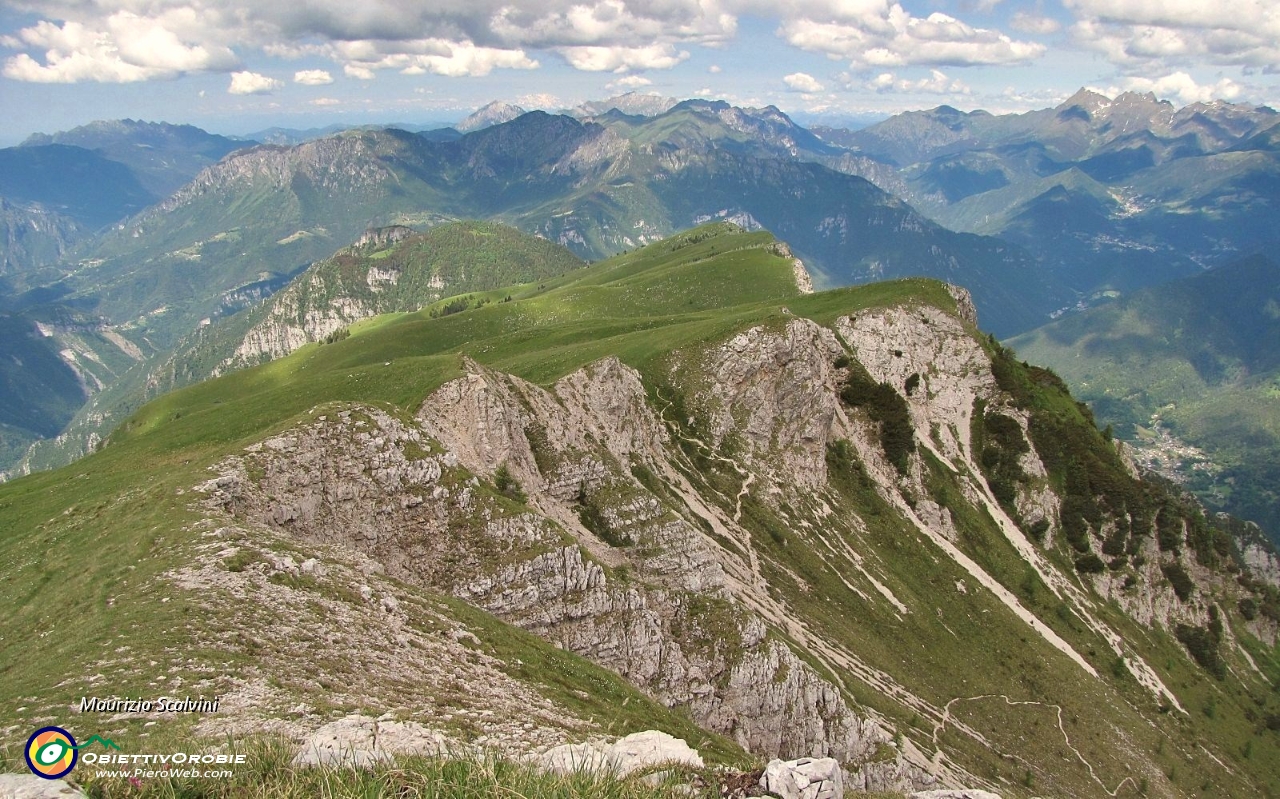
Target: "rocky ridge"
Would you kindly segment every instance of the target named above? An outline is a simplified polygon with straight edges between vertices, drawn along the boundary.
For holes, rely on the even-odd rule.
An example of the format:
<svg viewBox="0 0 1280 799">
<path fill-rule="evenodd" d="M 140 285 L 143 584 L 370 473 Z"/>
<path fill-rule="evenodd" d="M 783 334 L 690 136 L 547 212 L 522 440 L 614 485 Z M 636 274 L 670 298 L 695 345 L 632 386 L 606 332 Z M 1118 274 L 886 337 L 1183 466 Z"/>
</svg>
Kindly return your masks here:
<svg viewBox="0 0 1280 799">
<path fill-rule="evenodd" d="M 847 766 L 851 785 L 867 789 L 920 789 L 987 784 L 938 749 L 931 755 L 878 710 L 852 700 L 849 677 L 989 746 L 986 738 L 863 657 L 831 629 L 817 630 L 779 581 L 806 582 L 759 541 L 761 519 L 786 520 L 777 542 L 804 541 L 842 569 L 850 593 L 905 620 L 922 610 L 894 577 L 895 567 L 862 545 L 878 534 L 865 506 L 854 511 L 836 491 L 838 458 L 856 458 L 869 490 L 964 575 L 959 595 L 983 592 L 1037 640 L 1078 667 L 1077 680 L 1098 681 L 1097 654 L 1043 620 L 967 547 L 962 505 L 937 493 L 940 473 L 993 523 L 1026 567 L 1104 643 L 1153 700 L 1182 709 L 1178 697 L 1115 628 L 1100 603 L 1113 598 L 1139 623 L 1153 629 L 1210 624 L 1214 597 L 1235 589 L 1210 569 L 1181 556 L 1205 599 L 1186 602 L 1159 576 L 1168 559 L 1147 539 L 1140 592 L 1107 573 L 1084 582 L 1059 570 L 1045 550 L 1064 521 L 1047 467 L 1033 446 L 1018 461 L 1026 477 L 1007 509 L 994 497 L 973 442 L 975 408 L 999 409 L 1030 439 L 1035 419 L 1002 388 L 993 357 L 971 330 L 972 307 L 956 291 L 957 313 L 910 303 L 840 316 L 829 328 L 803 318 L 739 332 L 725 341 L 669 357 L 665 379 L 656 385 L 614 357 L 598 361 L 544 388 L 467 360 L 463 375 L 432 392 L 412 419 L 370 406 L 316 409 L 310 419 L 219 466 L 222 476 L 207 488 L 230 515 L 312 544 L 359 552 L 396 580 L 453 595 L 611 669 L 666 705 L 686 707 L 698 723 L 763 756 L 835 758 Z M 878 424 L 841 399 L 842 386 L 854 369 L 891 388 L 904 405 L 918 446 L 902 469 L 878 443 Z M 1052 532 L 1043 544 L 1035 544 L 1022 528 L 1042 523 Z M 823 534 L 819 525 L 847 531 L 839 537 Z M 1107 527 L 1090 544 L 1100 548 Z"/>
</svg>

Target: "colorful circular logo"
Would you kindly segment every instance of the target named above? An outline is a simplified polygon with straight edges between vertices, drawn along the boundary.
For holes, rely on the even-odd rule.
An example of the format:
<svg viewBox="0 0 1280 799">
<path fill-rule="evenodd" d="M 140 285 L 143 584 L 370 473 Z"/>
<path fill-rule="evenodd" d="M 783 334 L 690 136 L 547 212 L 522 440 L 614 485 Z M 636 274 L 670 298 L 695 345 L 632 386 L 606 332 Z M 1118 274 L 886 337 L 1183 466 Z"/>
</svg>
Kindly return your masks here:
<svg viewBox="0 0 1280 799">
<path fill-rule="evenodd" d="M 54 726 L 49 726 L 38 730 L 29 737 L 24 754 L 29 769 L 38 776 L 48 779 L 59 779 L 74 769 L 78 756 L 75 739 L 64 729 Z"/>
</svg>

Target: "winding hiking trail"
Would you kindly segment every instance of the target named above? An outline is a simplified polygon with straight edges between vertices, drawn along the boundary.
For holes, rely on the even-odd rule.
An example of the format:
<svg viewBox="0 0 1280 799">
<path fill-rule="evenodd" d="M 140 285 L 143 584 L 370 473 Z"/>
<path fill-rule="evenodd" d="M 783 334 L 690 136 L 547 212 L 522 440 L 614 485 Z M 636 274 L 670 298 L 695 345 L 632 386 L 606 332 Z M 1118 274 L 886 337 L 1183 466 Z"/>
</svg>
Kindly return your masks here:
<svg viewBox="0 0 1280 799">
<path fill-rule="evenodd" d="M 970 697 L 958 697 L 950 700 L 944 708 L 942 717 L 935 725 L 932 732 L 932 740 L 935 751 L 935 760 L 939 760 L 944 756 L 939 746 L 938 737 L 952 719 L 951 714 L 952 706 L 959 702 L 969 702 L 990 699 L 1002 699 L 1008 706 L 1034 706 L 1055 708 L 1058 726 L 1066 745 L 1086 768 L 1094 782 L 1096 782 L 1108 796 L 1115 797 L 1126 783 L 1132 783 L 1136 789 L 1137 784 L 1132 777 L 1126 777 L 1120 781 L 1114 789 L 1109 789 L 1097 774 L 1093 766 L 1071 742 L 1063 720 L 1063 711 L 1061 705 L 1031 701 L 1016 701 L 1003 694 L 987 694 Z"/>
<path fill-rule="evenodd" d="M 721 455 L 707 443 L 698 438 L 684 435 L 678 423 L 668 420 L 666 413 L 672 406 L 672 402 L 661 396 L 661 390 L 655 387 L 655 396 L 667 405 L 659 410 L 659 418 L 678 439 L 696 445 L 708 459 L 727 464 L 744 480 L 740 490 L 735 498 L 735 508 L 733 519 L 735 523 L 740 522 L 742 511 L 742 499 L 749 493 L 750 487 L 755 482 L 755 475 L 735 460 Z"/>
</svg>

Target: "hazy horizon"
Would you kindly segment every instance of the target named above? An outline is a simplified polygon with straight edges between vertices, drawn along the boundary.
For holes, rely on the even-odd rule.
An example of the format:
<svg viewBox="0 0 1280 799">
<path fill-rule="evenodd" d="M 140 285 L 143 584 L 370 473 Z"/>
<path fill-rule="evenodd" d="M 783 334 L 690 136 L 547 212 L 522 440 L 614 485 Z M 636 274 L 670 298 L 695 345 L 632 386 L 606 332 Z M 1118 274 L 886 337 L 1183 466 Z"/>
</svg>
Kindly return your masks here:
<svg viewBox="0 0 1280 799">
<path fill-rule="evenodd" d="M 1190 3 L 1150 5 L 1139 0 L 1042 2 L 1005 0 L 799 0 L 769 6 L 741 0 L 652 4 L 618 0 L 590 6 L 550 0 L 417 7 L 386 0 L 356 13 L 330 0 L 307 0 L 276 9 L 235 0 L 183 0 L 147 6 L 109 0 L 89 5 L 46 0 L 0 6 L 0 98 L 13 112 L 0 121 L 0 141 L 16 142 L 35 132 L 62 131 L 96 119 L 137 118 L 194 124 L 207 130 L 240 135 L 265 128 L 456 120 L 494 98 L 549 111 L 636 90 L 683 98 L 719 98 L 741 106 L 775 105 L 798 118 L 830 114 L 867 118 L 945 104 L 1002 113 L 1054 106 L 1084 85 L 1111 94 L 1126 90 L 1150 91 L 1179 105 L 1211 99 L 1274 105 L 1280 100 L 1280 10 L 1260 3 L 1214 9 Z"/>
</svg>

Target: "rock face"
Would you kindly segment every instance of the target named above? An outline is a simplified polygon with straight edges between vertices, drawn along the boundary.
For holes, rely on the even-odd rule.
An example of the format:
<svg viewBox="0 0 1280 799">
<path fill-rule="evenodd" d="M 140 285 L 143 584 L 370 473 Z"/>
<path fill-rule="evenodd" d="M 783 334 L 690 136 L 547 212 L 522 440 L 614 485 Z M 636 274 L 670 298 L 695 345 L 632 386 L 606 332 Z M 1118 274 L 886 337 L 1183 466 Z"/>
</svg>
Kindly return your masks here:
<svg viewBox="0 0 1280 799">
<path fill-rule="evenodd" d="M 663 455 L 670 437 L 647 403 L 639 375 L 613 358 L 562 378 L 550 391 L 471 364 L 468 375 L 443 386 L 423 405 L 417 425 L 369 407 L 317 415 L 314 422 L 256 446 L 244 458 L 233 484 L 217 487 L 238 512 L 325 543 L 354 546 L 383 562 L 392 575 L 454 594 L 617 671 L 665 702 L 687 706 L 698 721 L 756 751 L 787 756 L 812 752 L 857 760 L 890 736 L 876 722 L 856 716 L 838 690 L 768 632 L 768 626 L 733 597 L 713 540 L 692 520 L 673 510 L 636 475 L 673 471 Z M 501 465 L 529 496 L 538 513 L 522 512 L 471 474 L 494 474 Z"/>
<path fill-rule="evenodd" d="M 434 389 L 412 416 L 366 405 L 320 406 L 308 419 L 230 459 L 203 489 L 233 513 L 309 541 L 361 553 L 396 580 L 450 594 L 613 670 L 665 705 L 684 707 L 697 723 L 769 758 L 817 758 L 772 766 L 773 792 L 815 799 L 850 789 L 904 791 L 985 784 L 946 758 L 938 738 L 953 728 L 989 749 L 1000 728 L 980 733 L 952 714 L 955 693 L 931 702 L 906 685 L 917 675 L 891 673 L 864 660 L 862 646 L 882 646 L 886 631 L 939 621 L 956 605 L 955 624 L 989 618 L 1060 666 L 1056 673 L 1092 686 L 1103 677 L 1094 664 L 1114 659 L 1161 702 L 1182 710 L 1177 698 L 1095 610 L 1100 598 L 1112 596 L 1144 625 L 1208 624 L 1210 601 L 1176 599 L 1160 568 L 1174 556 L 1159 551 L 1149 531 L 1129 570 L 1066 576 L 1043 552 L 1054 543 L 1064 502 L 1032 441 L 1033 412 L 996 379 L 996 350 L 973 335 L 971 308 L 957 291 L 958 316 L 921 302 L 868 308 L 824 324 L 787 315 L 666 357 L 643 375 L 615 358 L 604 358 L 543 387 L 464 359 L 463 375 Z M 1022 483 L 1001 505 L 984 475 L 988 453 L 974 451 L 977 410 L 1004 415 L 1008 432 L 1028 444 L 1016 460 Z M 976 534 L 1014 560 L 1024 579 L 1079 617 L 1087 631 L 1066 639 L 1005 584 L 970 538 Z M 884 423 L 841 394 L 856 369 L 900 403 L 913 443 L 903 464 L 891 463 L 883 444 Z M 933 739 L 896 735 L 887 716 L 854 700 L 859 683 L 933 725 Z M 602 745 L 580 744 L 548 751 L 545 762 L 557 769 L 616 767 L 616 752 Z M 362 719 L 323 733 L 375 759 L 382 739 Z M 909 569 L 939 568 L 924 584 L 903 577 L 897 558 L 902 540 L 929 552 Z M 1198 586 L 1235 592 L 1184 552 L 1179 556 Z M 877 637 L 855 641 L 850 615 L 878 615 Z M 1084 544 L 1097 552 L 1117 522 L 1101 515 Z M 1023 530 L 1042 522 L 1050 531 L 1036 543 Z M 318 746 L 314 758 L 336 757 L 336 745 Z M 302 575 L 308 563 L 279 566 Z M 1000 700 L 990 693 L 960 699 Z"/>
</svg>

